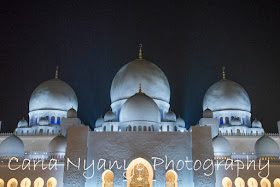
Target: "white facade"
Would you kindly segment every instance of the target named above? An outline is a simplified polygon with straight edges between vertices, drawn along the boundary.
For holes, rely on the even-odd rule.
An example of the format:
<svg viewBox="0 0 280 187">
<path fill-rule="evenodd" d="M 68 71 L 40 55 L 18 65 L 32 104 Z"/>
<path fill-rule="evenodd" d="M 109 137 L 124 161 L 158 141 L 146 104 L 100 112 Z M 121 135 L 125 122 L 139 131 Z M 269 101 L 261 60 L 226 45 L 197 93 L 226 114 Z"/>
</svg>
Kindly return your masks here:
<svg viewBox="0 0 280 187">
<path fill-rule="evenodd" d="M 142 54 L 140 59 L 132 61 L 119 70 L 112 83 L 111 90 L 111 110 L 96 120 L 95 127 L 92 131 L 86 126 L 82 125 L 77 115 L 78 103 L 75 93 L 70 86 L 56 77 L 39 85 L 33 93 L 29 102 L 29 123 L 25 119 L 20 120 L 14 134 L 0 133 L 0 187 L 3 182 L 9 186 L 23 181 L 39 183 L 43 181 L 54 186 L 63 187 L 89 187 L 93 186 L 112 187 L 181 187 L 220 186 L 224 183 L 228 184 L 240 181 L 256 180 L 258 184 L 268 182 L 260 179 L 257 172 L 252 169 L 242 171 L 239 179 L 235 174 L 237 167 L 235 163 L 232 170 L 219 170 L 216 164 L 212 175 L 206 176 L 203 170 L 172 169 L 172 165 L 163 165 L 155 169 L 153 157 L 172 160 L 176 163 L 184 164 L 187 157 L 191 161 L 212 159 L 216 162 L 228 159 L 245 160 L 248 156 L 249 160 L 271 160 L 271 174 L 266 180 L 271 182 L 278 181 L 280 170 L 280 139 L 279 134 L 265 134 L 262 123 L 257 120 L 251 122 L 251 104 L 247 92 L 238 84 L 224 78 L 211 86 L 206 93 L 203 102 L 203 116 L 195 126 L 188 131 L 185 126 L 185 121 L 170 110 L 170 87 L 166 77 L 159 67 L 148 61 L 142 59 Z M 47 162 L 57 158 L 58 164 L 57 170 L 22 170 L 12 171 L 6 166 L 11 157 L 16 157 L 19 161 L 13 161 L 12 166 L 16 167 L 24 159 L 35 161 L 42 159 Z M 85 166 L 90 167 L 92 160 L 104 159 L 110 161 L 126 162 L 127 170 L 114 168 L 87 170 L 67 166 L 68 158 L 76 164 L 78 160 L 87 161 Z M 135 167 L 131 165 L 135 160 L 145 162 L 143 171 L 138 171 L 135 177 L 127 178 Z M 90 176 L 94 170 L 94 175 L 91 179 L 83 176 Z M 34 167 L 34 162 L 30 165 Z M 278 129 L 280 125 L 278 121 Z"/>
</svg>

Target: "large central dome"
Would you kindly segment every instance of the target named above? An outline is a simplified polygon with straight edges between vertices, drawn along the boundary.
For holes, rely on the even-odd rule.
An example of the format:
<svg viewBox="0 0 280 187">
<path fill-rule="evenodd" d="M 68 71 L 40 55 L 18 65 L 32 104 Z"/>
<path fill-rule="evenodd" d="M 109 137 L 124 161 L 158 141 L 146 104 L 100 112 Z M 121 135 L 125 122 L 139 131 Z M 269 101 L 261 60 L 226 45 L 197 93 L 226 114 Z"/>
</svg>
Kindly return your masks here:
<svg viewBox="0 0 280 187">
<path fill-rule="evenodd" d="M 142 89 L 145 90 L 145 94 L 153 99 L 163 101 L 169 103 L 170 99 L 170 87 L 167 79 L 164 73 L 159 67 L 152 63 L 146 60 L 142 59 L 137 59 L 123 66 L 118 72 L 115 76 L 112 82 L 110 94 L 112 103 L 129 98 L 138 92 L 138 87 L 140 82 L 142 85 Z"/>
<path fill-rule="evenodd" d="M 232 81 L 228 80 L 221 80 L 211 86 L 207 91 L 204 97 L 203 104 L 203 110 L 205 110 L 208 108 L 212 110 L 212 111 L 231 110 L 240 110 L 250 112 L 251 110 L 251 105 L 249 97 L 245 89 L 238 84 Z"/>
<path fill-rule="evenodd" d="M 74 91 L 68 84 L 61 80 L 57 78 L 56 78 L 44 82 L 37 87 L 33 92 L 31 96 L 29 104 L 29 109 L 31 113 L 31 111 L 40 110 L 58 110 L 67 111 L 71 108 L 73 108 L 77 111 L 78 107 L 78 103 L 76 95 Z"/>
</svg>

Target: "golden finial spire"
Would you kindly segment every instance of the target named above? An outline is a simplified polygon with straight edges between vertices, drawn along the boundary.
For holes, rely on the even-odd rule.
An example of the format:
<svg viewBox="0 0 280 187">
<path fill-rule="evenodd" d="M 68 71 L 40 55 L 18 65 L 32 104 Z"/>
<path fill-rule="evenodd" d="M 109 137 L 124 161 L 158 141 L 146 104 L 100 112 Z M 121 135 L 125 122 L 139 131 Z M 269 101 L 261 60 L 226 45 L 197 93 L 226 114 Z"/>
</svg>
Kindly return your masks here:
<svg viewBox="0 0 280 187">
<path fill-rule="evenodd" d="M 225 73 L 225 67 L 222 67 L 223 75 L 223 80 L 227 79 L 226 78 Z"/>
<path fill-rule="evenodd" d="M 139 59 L 143 59 L 142 54 L 142 44 L 139 44 Z"/>
<path fill-rule="evenodd" d="M 55 79 L 58 79 L 58 74 L 59 66 L 56 66 Z"/>
<path fill-rule="evenodd" d="M 141 82 L 139 85 L 139 93 L 142 93 Z"/>
</svg>

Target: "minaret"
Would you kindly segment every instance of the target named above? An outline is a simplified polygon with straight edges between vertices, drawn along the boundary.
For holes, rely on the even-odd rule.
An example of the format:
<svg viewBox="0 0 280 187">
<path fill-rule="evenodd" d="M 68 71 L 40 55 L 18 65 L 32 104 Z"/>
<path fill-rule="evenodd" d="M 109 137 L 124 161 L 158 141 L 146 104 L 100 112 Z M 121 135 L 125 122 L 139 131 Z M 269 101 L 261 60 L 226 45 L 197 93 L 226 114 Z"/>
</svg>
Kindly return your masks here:
<svg viewBox="0 0 280 187">
<path fill-rule="evenodd" d="M 225 67 L 222 67 L 223 74 L 222 74 L 223 76 L 223 80 L 227 79 L 226 78 L 225 71 Z"/>
<path fill-rule="evenodd" d="M 143 59 L 142 54 L 142 44 L 139 44 L 139 59 Z"/>
<path fill-rule="evenodd" d="M 58 74 L 59 66 L 56 66 L 55 79 L 58 79 Z"/>
</svg>

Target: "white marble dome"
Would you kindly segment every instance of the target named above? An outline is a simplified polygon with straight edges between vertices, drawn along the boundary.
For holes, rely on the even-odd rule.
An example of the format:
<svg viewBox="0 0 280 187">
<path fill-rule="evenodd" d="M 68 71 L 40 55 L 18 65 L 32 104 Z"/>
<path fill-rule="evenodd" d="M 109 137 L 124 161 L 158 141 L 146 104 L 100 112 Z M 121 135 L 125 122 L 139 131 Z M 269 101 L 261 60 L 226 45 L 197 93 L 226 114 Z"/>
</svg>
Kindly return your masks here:
<svg viewBox="0 0 280 187">
<path fill-rule="evenodd" d="M 101 127 L 104 122 L 104 119 L 101 115 L 96 121 L 95 123 L 95 127 Z"/>
<path fill-rule="evenodd" d="M 157 105 L 152 98 L 143 93 L 136 93 L 125 102 L 121 110 L 120 115 L 120 122 L 131 122 L 136 121 L 151 122 L 160 123 L 161 119 L 161 117 L 159 109 Z"/>
<path fill-rule="evenodd" d="M 260 157 L 270 156 L 274 156 L 278 157 L 279 155 L 279 147 L 277 143 L 271 138 L 267 136 L 261 136 L 263 137 L 259 138 L 255 144 L 255 148 L 254 146 L 256 156 L 259 158 Z"/>
<path fill-rule="evenodd" d="M 21 128 L 28 127 L 28 123 L 24 118 L 18 122 L 18 126 L 16 127 Z"/>
<path fill-rule="evenodd" d="M 165 120 L 171 122 L 176 122 L 176 116 L 174 112 L 170 110 L 165 114 Z"/>
<path fill-rule="evenodd" d="M 176 120 L 176 124 L 180 127 L 181 127 L 185 128 L 185 124 L 186 125 L 184 120 L 179 116 Z"/>
<path fill-rule="evenodd" d="M 67 113 L 67 118 L 77 118 L 77 111 L 73 108 L 72 108 L 68 110 Z"/>
<path fill-rule="evenodd" d="M 47 118 L 46 117 L 42 117 L 39 121 L 39 125 L 44 126 L 49 124 L 49 122 Z"/>
<path fill-rule="evenodd" d="M 71 108 L 73 108 L 77 111 L 78 107 L 78 103 L 76 95 L 74 91 L 68 84 L 61 80 L 57 78 L 56 78 L 44 82 L 37 87 L 33 92 L 30 99 L 29 104 L 29 111 L 42 110 L 54 110 L 67 111 Z"/>
<path fill-rule="evenodd" d="M 222 136 L 217 136 L 213 139 L 212 146 L 213 144 L 214 155 L 217 156 L 231 156 L 232 152 L 232 148 L 230 143 L 227 139 Z"/>
<path fill-rule="evenodd" d="M 24 144 L 22 140 L 16 136 L 12 135 L 4 140 L 3 141 L 0 145 L 0 156 L 5 156 L 10 157 L 14 156 L 15 157 L 23 157 L 24 155 Z"/>
<path fill-rule="evenodd" d="M 262 124 L 259 120 L 255 119 L 252 123 L 252 127 L 255 128 L 262 128 Z"/>
<path fill-rule="evenodd" d="M 51 140 L 48 146 L 48 156 L 52 156 L 57 155 L 55 156 L 61 155 L 65 155 L 67 144 L 67 138 L 61 135 L 60 135 L 58 136 L 57 136 Z"/>
<path fill-rule="evenodd" d="M 168 80 L 162 70 L 157 66 L 151 62 L 143 59 L 137 59 L 123 66 L 118 72 L 115 76 L 112 82 L 110 94 L 112 103 L 120 100 L 127 99 L 134 95 L 134 94 L 138 92 L 138 87 L 140 82 L 142 85 L 142 89 L 145 90 L 145 94 L 154 99 L 160 100 L 169 103 L 170 99 L 170 88 Z"/>
<path fill-rule="evenodd" d="M 111 111 L 113 110 L 110 110 L 107 112 L 106 113 L 104 116 L 104 120 L 105 122 L 114 121 L 116 120 L 116 116 L 115 116 L 114 112 Z"/>
<path fill-rule="evenodd" d="M 203 118 L 213 118 L 213 112 L 208 108 L 206 108 L 203 112 Z"/>
<path fill-rule="evenodd" d="M 231 125 L 236 126 L 240 126 L 242 123 L 239 118 L 235 117 L 231 122 Z"/>
<path fill-rule="evenodd" d="M 207 91 L 204 97 L 203 102 L 203 110 L 205 110 L 208 108 L 212 110 L 213 112 L 217 111 L 228 110 L 240 110 L 250 112 L 251 110 L 251 105 L 249 97 L 245 89 L 238 84 L 232 81 L 228 80 L 220 80 L 211 86 Z"/>
</svg>

